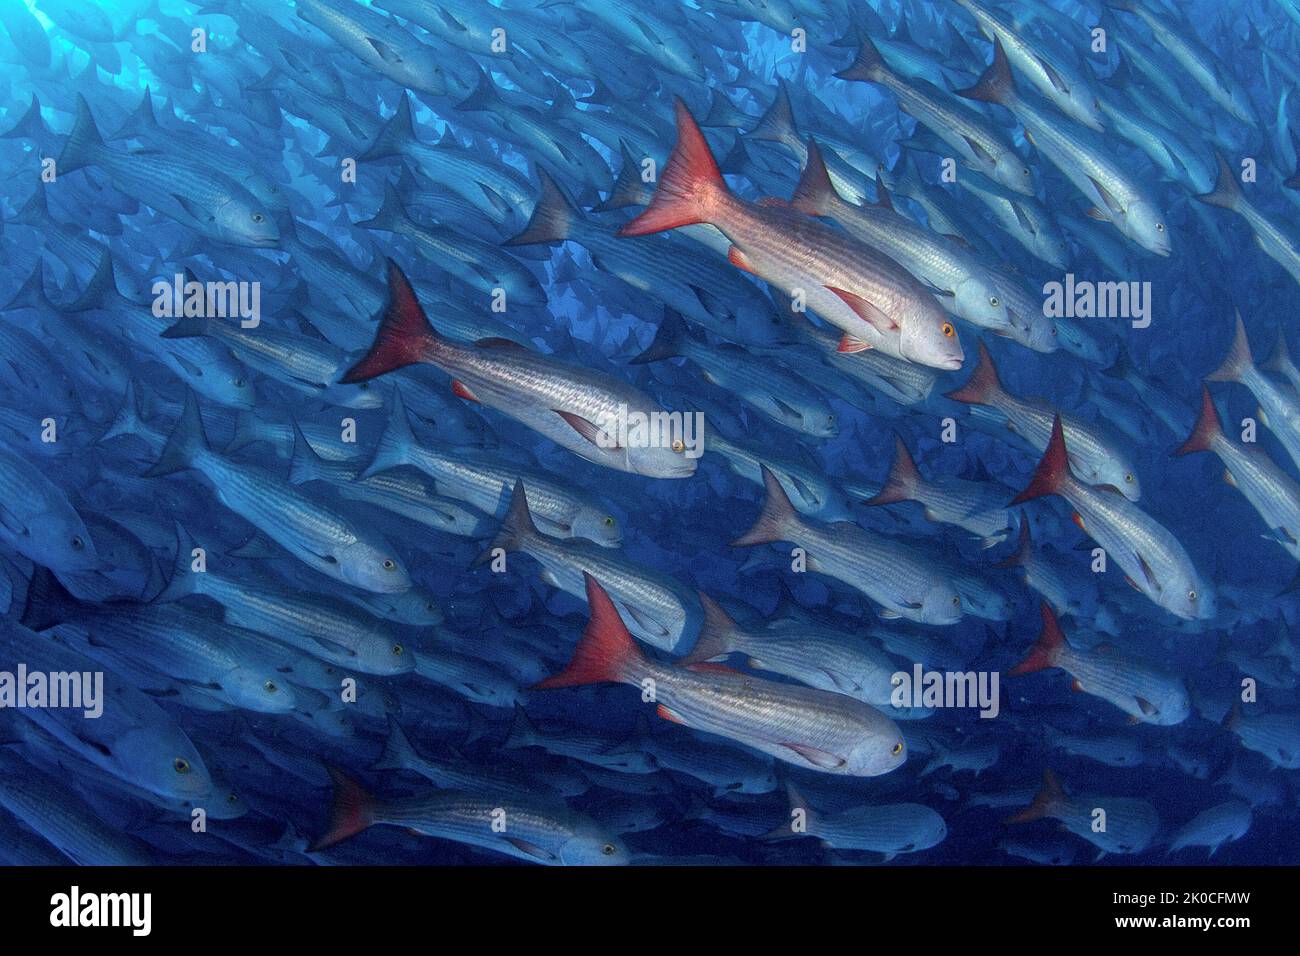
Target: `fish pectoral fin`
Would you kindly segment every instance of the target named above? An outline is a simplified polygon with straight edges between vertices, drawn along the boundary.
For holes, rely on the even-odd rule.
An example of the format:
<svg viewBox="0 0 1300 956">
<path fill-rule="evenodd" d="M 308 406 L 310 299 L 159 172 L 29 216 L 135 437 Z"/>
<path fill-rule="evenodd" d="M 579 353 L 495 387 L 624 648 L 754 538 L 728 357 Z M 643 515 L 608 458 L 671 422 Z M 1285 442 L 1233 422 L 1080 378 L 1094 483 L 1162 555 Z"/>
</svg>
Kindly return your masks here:
<svg viewBox="0 0 1300 956">
<path fill-rule="evenodd" d="M 215 220 L 215 215 L 189 200 L 179 194 L 173 193 L 172 198 L 180 205 L 182 209 L 196 221 L 202 223 L 211 222 Z"/>
<path fill-rule="evenodd" d="M 974 139 L 968 136 L 963 136 L 964 140 L 972 152 L 980 162 L 986 163 L 990 165 L 996 165 L 996 159 Z"/>
<path fill-rule="evenodd" d="M 1141 554 L 1136 554 L 1139 563 L 1144 576 L 1149 586 L 1157 592 L 1162 591 L 1162 587 L 1158 582 L 1149 564 Z"/>
<path fill-rule="evenodd" d="M 1036 235 L 1036 230 L 1031 220 L 1024 211 L 1023 207 L 1019 203 L 1012 201 L 1011 205 L 1019 227 L 1031 235 Z"/>
<path fill-rule="evenodd" d="M 877 613 L 880 618 L 887 620 L 894 620 L 903 617 L 900 613 L 891 609 L 883 608 L 877 611 Z"/>
<path fill-rule="evenodd" d="M 397 64 L 402 62 L 401 56 L 391 47 L 383 41 L 367 35 L 366 40 L 384 62 L 391 64 Z"/>
<path fill-rule="evenodd" d="M 318 635 L 312 634 L 308 638 L 321 647 L 334 653 L 352 657 L 356 656 L 355 650 L 337 642 L 325 638 Z"/>
<path fill-rule="evenodd" d="M 1041 58 L 1037 58 L 1037 62 L 1055 89 L 1062 94 L 1069 95 L 1070 90 L 1068 85 L 1055 68 Z"/>
<path fill-rule="evenodd" d="M 1110 222 L 1110 217 L 1095 206 L 1088 208 L 1085 214 L 1090 218 L 1099 221 L 1106 222 Z"/>
<path fill-rule="evenodd" d="M 752 265 L 744 254 L 737 246 L 731 245 L 728 251 L 728 262 L 737 268 L 755 275 L 757 274 Z"/>
<path fill-rule="evenodd" d="M 860 339 L 854 337 L 846 333 L 841 339 L 836 350 L 841 353 L 852 353 L 867 350 L 873 348 L 872 344 Z"/>
<path fill-rule="evenodd" d="M 1149 701 L 1141 697 L 1134 697 L 1139 708 L 1146 717 L 1153 717 L 1158 713 L 1158 709 Z"/>
<path fill-rule="evenodd" d="M 557 409 L 553 410 L 582 437 L 593 445 L 604 450 L 620 451 L 622 447 L 612 440 L 613 436 L 604 429 L 580 415 Z"/>
<path fill-rule="evenodd" d="M 1088 177 L 1106 207 L 1114 217 L 1122 217 L 1125 212 L 1123 205 L 1096 179 L 1092 177 Z"/>
<path fill-rule="evenodd" d="M 663 704 L 657 704 L 656 713 L 660 718 L 685 726 L 688 723 L 678 714 Z"/>
<path fill-rule="evenodd" d="M 899 326 L 894 320 L 879 308 L 867 300 L 847 290 L 826 286 L 827 289 L 843 301 L 858 316 L 881 333 L 891 333 L 899 331 Z"/>
<path fill-rule="evenodd" d="M 526 855 L 545 862 L 552 862 L 557 859 L 554 854 L 534 844 L 515 836 L 505 835 L 504 840 Z"/>
<path fill-rule="evenodd" d="M 656 621 L 638 610 L 634 605 L 620 603 L 620 606 L 637 624 L 645 633 L 668 636 L 669 631 Z"/>
<path fill-rule="evenodd" d="M 837 769 L 844 766 L 847 762 L 844 758 L 805 744 L 786 743 L 782 744 L 795 752 L 806 761 L 816 767 L 828 770 Z"/>
<path fill-rule="evenodd" d="M 451 384 L 453 394 L 460 398 L 482 404 L 479 398 L 474 394 L 470 388 L 458 379 L 454 379 Z"/>
</svg>

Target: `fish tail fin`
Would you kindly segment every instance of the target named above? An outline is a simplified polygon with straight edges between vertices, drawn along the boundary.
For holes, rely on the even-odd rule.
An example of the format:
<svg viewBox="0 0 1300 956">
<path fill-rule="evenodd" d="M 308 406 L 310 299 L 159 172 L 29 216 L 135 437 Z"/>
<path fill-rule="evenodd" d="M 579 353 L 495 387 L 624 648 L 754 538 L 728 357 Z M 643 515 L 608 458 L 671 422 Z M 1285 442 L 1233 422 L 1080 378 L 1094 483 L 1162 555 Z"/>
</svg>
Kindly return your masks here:
<svg viewBox="0 0 1300 956">
<path fill-rule="evenodd" d="M 584 576 L 591 617 L 569 663 L 564 670 L 535 685 L 536 689 L 568 687 L 605 682 L 622 682 L 632 677 L 646 661 L 622 621 L 614 604 L 600 584 L 588 573 L 584 571 Z"/>
<path fill-rule="evenodd" d="M 754 129 L 745 135 L 750 139 L 777 142 L 788 142 L 791 137 L 799 137 L 788 92 L 784 81 L 778 78 L 776 94 L 772 104 L 759 120 Z"/>
<path fill-rule="evenodd" d="M 703 611 L 703 621 L 697 641 L 691 653 L 676 662 L 680 666 L 708 661 L 727 655 L 731 650 L 731 640 L 736 632 L 736 622 L 712 597 L 700 591 L 698 595 Z"/>
<path fill-rule="evenodd" d="M 521 704 L 516 701 L 514 707 L 514 716 L 509 733 L 501 746 L 506 749 L 522 749 L 534 745 L 537 739 L 537 734 L 533 725 Z"/>
<path fill-rule="evenodd" d="M 54 309 L 44 290 L 44 260 L 39 258 L 32 272 L 11 300 L 0 311 L 9 311 L 27 308 L 34 309 Z M 42 191 L 36 195 L 43 195 Z"/>
<path fill-rule="evenodd" d="M 649 347 L 628 362 L 634 365 L 655 362 L 682 355 L 682 348 L 687 335 L 686 325 L 681 315 L 671 308 L 665 307 L 664 316 Z"/>
<path fill-rule="evenodd" d="M 111 252 L 105 248 L 94 273 L 77 299 L 70 304 L 61 307 L 62 311 L 75 313 L 104 308 L 115 298 L 124 300 L 117 286 L 113 261 Z"/>
<path fill-rule="evenodd" d="M 520 550 L 528 539 L 535 537 L 539 534 L 530 512 L 522 479 L 516 481 L 512 491 L 508 510 L 496 535 L 487 549 L 475 559 L 475 565 L 490 561 L 495 550 L 500 549 L 506 552 Z"/>
<path fill-rule="evenodd" d="M 863 503 L 867 505 L 884 505 L 913 499 L 916 491 L 923 481 L 914 461 L 901 437 L 895 434 L 895 455 L 886 482 L 878 494 Z"/>
<path fill-rule="evenodd" d="M 1028 822 L 1052 816 L 1066 798 L 1064 791 L 1054 773 L 1045 767 L 1043 774 L 1043 783 L 1029 806 L 1019 813 L 1007 818 L 1004 822 L 1009 824 Z"/>
<path fill-rule="evenodd" d="M 1260 367 L 1264 369 L 1276 373 L 1285 373 L 1293 364 L 1289 353 L 1289 349 L 1283 332 L 1279 331 L 1277 342 L 1268 359 Z"/>
<path fill-rule="evenodd" d="M 829 176 L 822 152 L 817 143 L 810 137 L 808 143 L 808 153 L 806 162 L 799 181 L 790 201 L 791 207 L 807 215 L 816 216 L 828 214 L 831 202 L 838 196 Z"/>
<path fill-rule="evenodd" d="M 303 484 L 323 477 L 325 462 L 310 443 L 296 420 L 292 422 L 293 434 L 293 446 L 289 477 L 290 483 L 296 485 Z"/>
<path fill-rule="evenodd" d="M 1019 504 L 1038 497 L 1056 494 L 1070 473 L 1067 450 L 1065 445 L 1059 412 L 1054 417 L 1053 428 L 1049 444 L 1030 481 L 1024 490 L 1011 501 L 1010 505 Z"/>
<path fill-rule="evenodd" d="M 153 599 L 152 603 L 168 603 L 198 592 L 199 574 L 194 568 L 193 563 L 195 559 L 195 539 L 180 522 L 173 520 L 176 543 L 175 555 L 173 559 L 171 574 L 166 585 Z"/>
<path fill-rule="evenodd" d="M 58 172 L 64 174 L 94 164 L 96 160 L 96 152 L 104 147 L 104 143 L 84 95 L 79 93 L 77 97 L 75 122 L 57 162 Z"/>
<path fill-rule="evenodd" d="M 0 138 L 30 139 L 40 144 L 48 143 L 54 135 L 41 116 L 41 106 L 38 98 L 33 92 L 32 103 L 15 125 L 9 130 L 0 134 Z"/>
<path fill-rule="evenodd" d="M 385 741 L 384 749 L 380 756 L 370 767 L 371 771 L 384 770 L 396 771 L 408 768 L 412 763 L 414 758 L 418 756 L 406 735 L 396 720 L 390 716 L 388 735 Z"/>
<path fill-rule="evenodd" d="M 197 337 L 209 334 L 211 320 L 204 316 L 182 316 L 174 324 L 161 332 L 160 337 L 169 339 Z"/>
<path fill-rule="evenodd" d="M 375 339 L 366 355 L 340 378 L 340 384 L 351 384 L 368 380 L 406 366 L 420 362 L 426 356 L 436 351 L 442 340 L 427 318 L 407 278 L 398 265 L 389 258 L 388 263 L 389 301 L 381 317 Z"/>
<path fill-rule="evenodd" d="M 795 836 L 815 834 L 815 824 L 821 818 L 791 781 L 786 781 L 785 787 L 788 809 L 788 820 L 769 831 L 759 836 L 759 840 L 772 840 L 785 839 Z M 799 819 L 801 814 L 804 826 L 801 830 L 795 828 L 795 822 Z"/>
<path fill-rule="evenodd" d="M 946 395 L 950 399 L 967 404 L 987 405 L 1003 390 L 995 363 L 986 346 L 980 340 L 977 365 L 973 373 L 964 386 Z"/>
<path fill-rule="evenodd" d="M 391 183 L 385 182 L 383 200 L 380 208 L 371 219 L 358 222 L 354 224 L 361 228 L 394 232 L 401 228 L 402 224 L 409 219 L 406 207 L 402 199 Z"/>
<path fill-rule="evenodd" d="M 704 136 L 685 104 L 679 98 L 675 101 L 677 140 L 649 206 L 619 230 L 619 236 L 639 236 L 711 220 L 719 205 L 729 197 L 729 192 L 716 161 Z"/>
<path fill-rule="evenodd" d="M 1018 543 L 1016 552 L 1002 561 L 995 564 L 993 568 L 1003 568 L 1027 565 L 1031 556 L 1033 547 L 1028 517 L 1022 514 L 1020 524 Z"/>
<path fill-rule="evenodd" d="M 1208 388 L 1203 383 L 1201 408 L 1195 424 L 1187 440 L 1172 454 L 1180 456 L 1200 451 L 1210 451 L 1215 438 L 1222 435 L 1221 423 Z"/>
<path fill-rule="evenodd" d="M 374 821 L 375 799 L 363 786 L 333 765 L 325 765 L 333 786 L 333 793 L 328 827 L 325 832 L 314 840 L 308 848 L 308 852 L 316 852 L 338 843 L 367 829 Z"/>
<path fill-rule="evenodd" d="M 145 473 L 145 477 L 159 477 L 188 469 L 196 453 L 209 448 L 197 401 L 192 390 L 187 390 L 183 409 L 155 465 Z"/>
<path fill-rule="evenodd" d="M 853 64 L 834 74 L 837 78 L 851 81 L 874 82 L 876 78 L 888 72 L 888 67 L 881 53 L 869 36 L 859 31 L 857 52 Z"/>
<path fill-rule="evenodd" d="M 765 496 L 760 514 L 748 531 L 731 543 L 732 548 L 771 543 L 782 540 L 800 523 L 796 511 L 780 482 L 767 466 L 761 464 L 760 468 L 765 488 Z"/>
<path fill-rule="evenodd" d="M 1040 606 L 1042 628 L 1035 643 L 1030 649 L 1025 658 L 1008 672 L 1009 676 L 1017 676 L 1038 672 L 1056 667 L 1062 653 L 1068 646 L 1052 609 L 1044 602 Z"/>
<path fill-rule="evenodd" d="M 506 246 L 513 246 L 561 242 L 569 238 L 574 223 L 581 218 L 581 214 L 550 175 L 539 167 L 537 171 L 540 189 L 539 195 L 528 223 L 520 233 L 502 242 Z"/>
<path fill-rule="evenodd" d="M 143 423 L 140 413 L 140 405 L 135 388 L 134 381 L 128 378 L 122 404 L 105 433 L 97 439 L 97 443 L 105 442 L 120 435 L 137 434 L 143 427 Z"/>
<path fill-rule="evenodd" d="M 1217 179 L 1213 189 L 1210 193 L 1196 195 L 1195 198 L 1204 203 L 1209 205 L 1232 210 L 1236 209 L 1243 197 L 1241 189 L 1231 168 L 1224 157 L 1216 149 L 1215 153 L 1218 169 Z"/>
<path fill-rule="evenodd" d="M 1234 339 L 1221 365 L 1204 380 L 1213 382 L 1238 382 L 1253 367 L 1253 358 L 1245 328 L 1239 313 L 1236 313 Z"/>
<path fill-rule="evenodd" d="M 47 227 L 49 220 L 48 205 L 45 184 L 38 181 L 38 186 L 29 199 L 8 222 L 21 225 Z"/>
<path fill-rule="evenodd" d="M 416 139 L 414 131 L 409 94 L 404 92 L 394 115 L 384 125 L 368 148 L 357 158 L 361 163 L 401 154 Z"/>
<path fill-rule="evenodd" d="M 992 103 L 1004 103 L 1009 96 L 1014 94 L 1015 84 L 1010 65 L 1000 40 L 995 38 L 993 42 L 993 61 L 973 86 L 954 91 L 956 95 L 973 100 Z"/>
<path fill-rule="evenodd" d="M 395 388 L 393 394 L 393 406 L 371 462 L 359 475 L 359 479 L 363 480 L 381 472 L 407 463 L 407 455 L 409 450 L 416 442 L 399 388 Z"/>
<path fill-rule="evenodd" d="M 646 205 L 649 198 L 648 185 L 641 179 L 641 166 L 631 149 L 625 140 L 620 140 L 621 165 L 612 189 L 605 200 L 592 208 L 597 212 L 604 212 L 636 205 Z"/>
<path fill-rule="evenodd" d="M 49 569 L 40 565 L 34 565 L 19 623 L 33 631 L 42 631 L 61 623 L 67 618 L 67 610 L 79 603 L 67 590 Z"/>
</svg>

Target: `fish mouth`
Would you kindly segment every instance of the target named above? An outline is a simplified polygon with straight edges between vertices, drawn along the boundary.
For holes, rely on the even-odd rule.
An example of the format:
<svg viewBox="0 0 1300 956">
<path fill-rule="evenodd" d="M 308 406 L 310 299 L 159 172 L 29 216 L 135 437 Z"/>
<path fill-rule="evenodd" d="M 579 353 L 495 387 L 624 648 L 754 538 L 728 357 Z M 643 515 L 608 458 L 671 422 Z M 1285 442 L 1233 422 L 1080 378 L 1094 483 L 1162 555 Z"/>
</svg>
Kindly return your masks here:
<svg viewBox="0 0 1300 956">
<path fill-rule="evenodd" d="M 942 359 L 937 367 L 943 370 L 959 370 L 963 367 L 964 356 L 957 357 Z"/>
</svg>

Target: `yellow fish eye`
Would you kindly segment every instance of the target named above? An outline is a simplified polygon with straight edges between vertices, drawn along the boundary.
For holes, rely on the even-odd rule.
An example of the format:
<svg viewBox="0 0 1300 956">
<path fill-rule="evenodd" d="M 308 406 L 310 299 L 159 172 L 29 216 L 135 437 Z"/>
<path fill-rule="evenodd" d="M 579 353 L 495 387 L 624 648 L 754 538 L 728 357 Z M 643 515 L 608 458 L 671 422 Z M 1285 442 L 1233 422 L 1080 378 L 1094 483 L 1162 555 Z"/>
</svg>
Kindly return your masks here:
<svg viewBox="0 0 1300 956">
<path fill-rule="evenodd" d="M 1131 483 L 1135 480 L 1131 473 L 1125 473 L 1125 483 Z"/>
<path fill-rule="evenodd" d="M 892 747 L 891 752 L 892 755 L 897 756 L 903 752 L 904 746 L 903 742 L 899 741 Z"/>
<path fill-rule="evenodd" d="M 189 761 L 182 757 L 178 757 L 174 759 L 173 765 L 174 769 L 177 773 L 185 774 L 190 772 L 191 767 Z"/>
<path fill-rule="evenodd" d="M 605 516 L 603 520 L 604 525 L 608 527 L 612 527 L 615 523 L 615 519 L 611 516 Z"/>
<path fill-rule="evenodd" d="M 945 322 L 941 327 L 942 334 L 949 339 L 955 335 L 955 329 L 951 323 Z"/>
<path fill-rule="evenodd" d="M 392 650 L 395 656 L 401 656 L 405 650 L 401 644 L 395 644 Z"/>
</svg>

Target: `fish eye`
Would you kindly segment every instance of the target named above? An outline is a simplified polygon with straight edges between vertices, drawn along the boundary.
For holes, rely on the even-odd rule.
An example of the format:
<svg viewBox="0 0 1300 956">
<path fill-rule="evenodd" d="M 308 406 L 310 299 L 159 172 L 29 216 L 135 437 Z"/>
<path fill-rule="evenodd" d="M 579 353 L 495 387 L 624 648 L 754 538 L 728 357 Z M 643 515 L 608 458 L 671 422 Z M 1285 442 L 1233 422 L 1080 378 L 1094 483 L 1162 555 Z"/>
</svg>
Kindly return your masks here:
<svg viewBox="0 0 1300 956">
<path fill-rule="evenodd" d="M 255 223 L 260 223 L 264 221 L 264 216 L 260 213 L 252 213 L 252 221 Z"/>
<path fill-rule="evenodd" d="M 1131 484 L 1134 480 L 1134 476 L 1130 473 L 1126 473 L 1124 477 L 1125 482 Z"/>
<path fill-rule="evenodd" d="M 264 684 L 264 687 L 267 692 L 273 694 L 278 692 L 278 687 L 273 681 L 268 679 Z"/>
<path fill-rule="evenodd" d="M 385 559 L 382 565 L 385 570 L 390 571 L 394 570 L 396 566 L 395 562 L 391 559 Z"/>
<path fill-rule="evenodd" d="M 1197 600 L 1198 595 L 1196 590 L 1192 589 L 1194 590 L 1189 590 L 1188 595 L 1189 600 L 1193 601 Z"/>
<path fill-rule="evenodd" d="M 1023 175 L 1028 179 L 1031 175 L 1031 171 L 1027 168 L 1023 168 L 1022 171 Z"/>
<path fill-rule="evenodd" d="M 953 337 L 955 333 L 955 329 L 951 323 L 945 322 L 941 327 L 942 334 L 946 337 L 949 338 Z"/>
<path fill-rule="evenodd" d="M 232 382 L 233 386 L 238 389 L 241 389 L 245 387 L 245 381 L 241 378 L 235 378 Z"/>
<path fill-rule="evenodd" d="M 672 451 L 679 453 L 683 452 L 685 447 L 684 442 L 680 439 L 675 439 L 671 445 Z"/>
<path fill-rule="evenodd" d="M 227 802 L 232 805 L 238 803 L 239 799 L 237 794 L 233 792 L 229 793 L 227 798 Z"/>
<path fill-rule="evenodd" d="M 79 551 L 84 549 L 84 540 L 79 536 L 74 536 L 71 540 L 71 545 L 73 549 Z"/>
<path fill-rule="evenodd" d="M 1159 232 L 1163 232 L 1165 228 L 1163 223 L 1156 223 L 1156 230 Z"/>
<path fill-rule="evenodd" d="M 989 302 L 991 307 L 997 308 L 1000 304 L 1000 299 L 996 296 L 990 296 Z"/>
<path fill-rule="evenodd" d="M 904 745 L 902 741 L 898 741 L 891 749 L 891 754 L 895 756 L 900 755 L 904 748 Z"/>
<path fill-rule="evenodd" d="M 611 843 L 607 843 L 602 846 L 602 853 L 606 856 L 612 856 L 616 851 L 616 847 Z"/>
<path fill-rule="evenodd" d="M 404 647 L 400 644 L 395 644 L 392 649 L 393 654 L 396 656 L 401 656 L 404 652 Z"/>
<path fill-rule="evenodd" d="M 835 417 L 834 413 L 827 416 L 827 422 L 832 425 L 835 421 Z"/>
<path fill-rule="evenodd" d="M 176 772 L 182 774 L 186 774 L 190 772 L 191 766 L 187 759 L 180 757 L 176 757 L 173 762 L 173 767 Z"/>
<path fill-rule="evenodd" d="M 611 516 L 606 515 L 603 520 L 603 524 L 607 527 L 612 527 L 615 523 L 615 519 Z"/>
<path fill-rule="evenodd" d="M 956 607 L 960 607 L 961 603 L 960 596 L 954 595 L 952 600 L 952 604 Z"/>
</svg>

